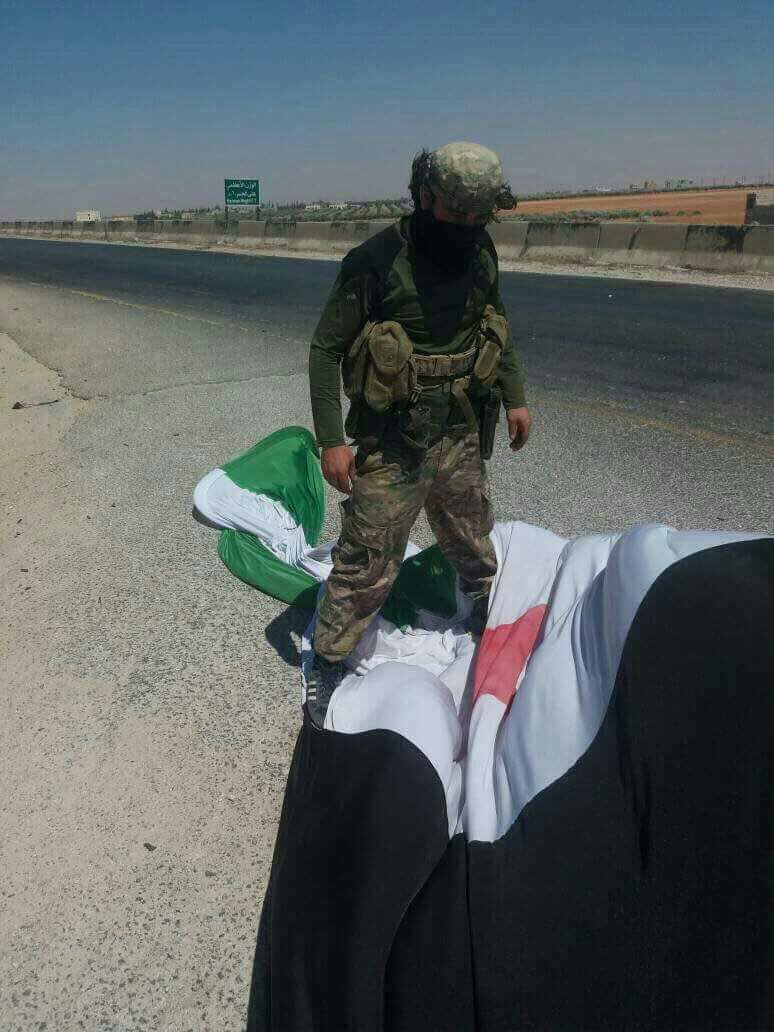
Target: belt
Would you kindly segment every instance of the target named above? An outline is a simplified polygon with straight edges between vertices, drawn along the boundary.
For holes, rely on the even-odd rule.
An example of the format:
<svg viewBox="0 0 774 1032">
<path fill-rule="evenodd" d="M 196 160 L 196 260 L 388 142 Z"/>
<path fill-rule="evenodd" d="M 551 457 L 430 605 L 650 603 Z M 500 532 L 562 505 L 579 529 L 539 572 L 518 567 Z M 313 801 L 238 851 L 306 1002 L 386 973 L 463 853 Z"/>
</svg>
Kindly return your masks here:
<svg viewBox="0 0 774 1032">
<path fill-rule="evenodd" d="M 410 402 L 414 406 L 426 392 L 445 394 L 455 398 L 471 431 L 478 431 L 478 421 L 466 392 L 472 378 L 472 373 L 479 351 L 478 342 L 466 351 L 458 354 L 427 356 L 414 353 L 411 360 L 414 364 L 415 382 L 411 395 Z"/>
<path fill-rule="evenodd" d="M 418 379 L 424 384 L 424 380 L 443 379 L 461 377 L 473 370 L 478 352 L 478 343 L 464 352 L 451 355 L 420 355 L 415 353 L 411 356 Z M 435 386 L 431 382 L 427 386 Z"/>
</svg>

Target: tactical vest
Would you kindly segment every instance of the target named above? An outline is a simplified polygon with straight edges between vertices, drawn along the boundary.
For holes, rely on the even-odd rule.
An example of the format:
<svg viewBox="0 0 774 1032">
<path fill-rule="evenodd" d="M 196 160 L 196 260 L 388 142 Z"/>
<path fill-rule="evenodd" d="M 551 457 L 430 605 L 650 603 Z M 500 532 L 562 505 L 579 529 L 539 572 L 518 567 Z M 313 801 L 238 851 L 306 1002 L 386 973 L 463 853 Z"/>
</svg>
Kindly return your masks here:
<svg viewBox="0 0 774 1032">
<path fill-rule="evenodd" d="M 439 394 L 457 402 L 470 429 L 478 430 L 478 422 L 468 395 L 470 386 L 488 388 L 494 383 L 507 337 L 507 320 L 488 304 L 484 310 L 475 344 L 465 352 L 453 355 L 420 355 L 415 353 L 412 342 L 401 325 L 395 321 L 367 322 L 342 361 L 342 376 L 345 394 L 353 403 L 360 402 L 379 415 L 416 406 L 422 400 L 438 399 Z"/>
</svg>

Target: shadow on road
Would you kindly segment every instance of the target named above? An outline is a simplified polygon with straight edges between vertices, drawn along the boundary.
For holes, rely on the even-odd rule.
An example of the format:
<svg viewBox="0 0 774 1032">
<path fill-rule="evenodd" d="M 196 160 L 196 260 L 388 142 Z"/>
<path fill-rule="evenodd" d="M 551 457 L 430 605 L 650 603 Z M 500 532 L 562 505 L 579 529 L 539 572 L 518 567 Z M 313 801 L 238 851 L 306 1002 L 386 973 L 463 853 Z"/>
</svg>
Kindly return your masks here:
<svg viewBox="0 0 774 1032">
<path fill-rule="evenodd" d="M 266 640 L 283 660 L 290 665 L 296 667 L 301 667 L 301 649 L 294 639 L 301 639 L 301 635 L 308 624 L 311 617 L 311 611 L 290 606 L 266 626 Z"/>
<path fill-rule="evenodd" d="M 194 506 L 192 506 L 191 513 L 192 518 L 197 522 L 202 525 L 218 531 L 223 529 L 221 526 L 211 521 L 205 516 Z"/>
</svg>

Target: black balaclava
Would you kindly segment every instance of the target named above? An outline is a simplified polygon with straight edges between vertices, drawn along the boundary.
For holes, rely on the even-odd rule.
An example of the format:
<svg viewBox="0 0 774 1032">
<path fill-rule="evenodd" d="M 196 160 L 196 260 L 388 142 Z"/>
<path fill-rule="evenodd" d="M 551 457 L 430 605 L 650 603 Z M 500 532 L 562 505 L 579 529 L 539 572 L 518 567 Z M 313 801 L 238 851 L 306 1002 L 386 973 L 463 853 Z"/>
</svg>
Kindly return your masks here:
<svg viewBox="0 0 774 1032">
<path fill-rule="evenodd" d="M 417 207 L 412 217 L 414 242 L 418 251 L 448 271 L 462 271 L 469 265 L 483 232 L 483 227 L 476 225 L 460 225 L 436 219 L 431 210 Z"/>
</svg>

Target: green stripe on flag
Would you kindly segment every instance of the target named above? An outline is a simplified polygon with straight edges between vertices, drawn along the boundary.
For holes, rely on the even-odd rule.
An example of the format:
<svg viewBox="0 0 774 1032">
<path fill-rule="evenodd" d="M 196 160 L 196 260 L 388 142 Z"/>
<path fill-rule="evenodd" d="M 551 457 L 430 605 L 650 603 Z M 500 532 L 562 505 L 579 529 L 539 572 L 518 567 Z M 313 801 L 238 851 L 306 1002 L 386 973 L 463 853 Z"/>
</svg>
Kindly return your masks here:
<svg viewBox="0 0 774 1032">
<path fill-rule="evenodd" d="M 451 618 L 457 611 L 456 590 L 456 574 L 437 544 L 421 551 L 403 562 L 397 579 L 380 614 L 398 627 L 415 626 L 418 609 L 425 609 L 439 616 Z"/>
<path fill-rule="evenodd" d="M 273 433 L 236 458 L 220 467 L 237 486 L 279 501 L 303 528 L 307 543 L 312 546 L 316 545 L 324 522 L 325 499 L 323 482 L 315 439 L 309 431 L 302 427 L 290 426 Z"/>
<path fill-rule="evenodd" d="M 229 570 L 241 580 L 286 603 L 303 608 L 315 609 L 320 583 L 305 572 L 289 566 L 266 549 L 254 535 L 225 528 L 220 535 L 218 545 L 218 554 Z"/>
</svg>

